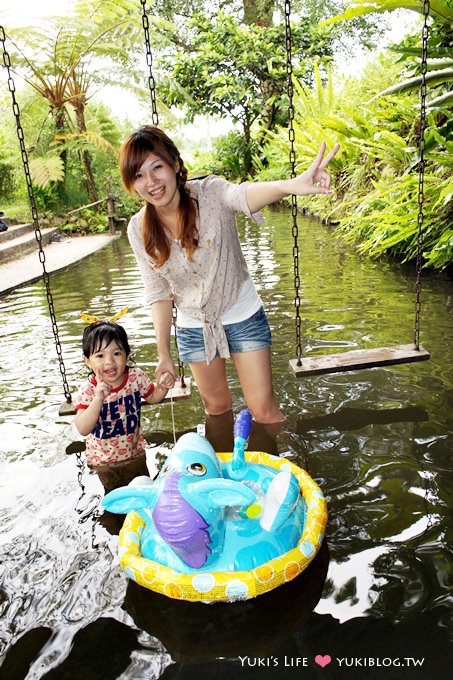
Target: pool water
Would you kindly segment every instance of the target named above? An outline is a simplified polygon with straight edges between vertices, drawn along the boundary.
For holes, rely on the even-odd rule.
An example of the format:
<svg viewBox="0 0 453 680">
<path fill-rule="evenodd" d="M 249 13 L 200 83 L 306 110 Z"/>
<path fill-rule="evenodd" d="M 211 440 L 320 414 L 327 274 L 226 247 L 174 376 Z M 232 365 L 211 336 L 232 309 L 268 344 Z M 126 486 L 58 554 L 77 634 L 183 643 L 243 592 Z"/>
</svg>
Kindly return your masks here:
<svg viewBox="0 0 453 680">
<path fill-rule="evenodd" d="M 433 355 L 427 362 L 295 379 L 287 363 L 296 354 L 291 219 L 286 210 L 268 209 L 264 226 L 241 221 L 239 227 L 247 262 L 264 304 L 273 333 L 274 391 L 289 422 L 274 439 L 257 429 L 255 440 L 306 468 L 325 493 L 329 508 L 327 541 L 309 569 L 291 583 L 257 599 L 239 603 L 207 605 L 170 600 L 129 582 L 119 567 L 117 555 L 119 520 L 101 511 L 102 485 L 84 464 L 82 445 L 70 418 L 57 415 L 64 396 L 43 283 L 24 286 L 0 299 L 2 326 L 0 445 L 0 505 L 2 514 L 0 584 L 0 677 L 6 680 L 52 678 L 94 679 L 221 678 L 430 678 L 447 674 L 451 664 L 451 555 L 453 363 L 450 358 L 453 314 L 453 281 L 445 274 L 426 274 L 423 279 L 421 344 Z M 336 239 L 331 229 L 309 218 L 299 218 L 302 355 L 410 343 L 414 333 L 414 268 L 363 259 Z M 106 317 L 128 306 L 129 310 L 121 321 L 128 333 L 136 362 L 152 375 L 156 364 L 155 339 L 148 312 L 143 308 L 141 278 L 125 236 L 76 265 L 50 277 L 67 378 L 73 391 L 86 375 L 81 358 L 82 312 Z M 144 408 L 142 424 L 151 447 L 171 446 L 176 436 L 205 422 L 201 400 L 195 387 L 191 399 Z M 209 424 L 218 448 L 231 446 L 231 431 L 220 421 Z M 235 414 L 245 407 L 236 375 L 229 369 Z"/>
</svg>

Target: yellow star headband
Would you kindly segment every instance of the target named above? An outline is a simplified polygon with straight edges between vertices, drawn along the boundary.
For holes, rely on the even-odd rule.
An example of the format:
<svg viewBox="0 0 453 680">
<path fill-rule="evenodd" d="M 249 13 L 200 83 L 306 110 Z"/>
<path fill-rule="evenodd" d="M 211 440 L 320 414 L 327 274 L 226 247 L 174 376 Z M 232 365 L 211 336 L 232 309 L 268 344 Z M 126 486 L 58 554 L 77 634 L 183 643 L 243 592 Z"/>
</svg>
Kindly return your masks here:
<svg viewBox="0 0 453 680">
<path fill-rule="evenodd" d="M 82 320 L 89 324 L 94 323 L 100 321 L 109 321 L 113 323 L 117 322 L 120 318 L 128 312 L 128 308 L 125 307 L 112 317 L 101 318 L 85 313 L 81 313 L 80 316 Z"/>
</svg>

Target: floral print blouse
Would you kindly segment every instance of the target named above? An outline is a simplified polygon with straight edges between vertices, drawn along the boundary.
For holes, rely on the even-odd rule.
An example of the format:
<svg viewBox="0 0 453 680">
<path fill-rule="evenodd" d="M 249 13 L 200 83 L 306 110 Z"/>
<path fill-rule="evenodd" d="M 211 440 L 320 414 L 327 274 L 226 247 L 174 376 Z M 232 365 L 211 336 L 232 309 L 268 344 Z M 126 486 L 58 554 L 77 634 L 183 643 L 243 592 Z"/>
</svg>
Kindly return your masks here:
<svg viewBox="0 0 453 680">
<path fill-rule="evenodd" d="M 131 218 L 128 228 L 128 237 L 141 271 L 145 292 L 145 303 L 148 307 L 160 300 L 174 300 L 176 306 L 190 316 L 202 321 L 207 363 L 211 362 L 218 350 L 221 357 L 229 358 L 229 350 L 224 330 L 219 318 L 237 300 L 243 284 L 250 275 L 240 246 L 235 217 L 236 213 L 242 212 L 256 222 L 264 222 L 261 213 L 251 214 L 247 204 L 245 192 L 246 183 L 234 184 L 214 175 L 200 180 L 188 181 L 187 187 L 191 195 L 198 203 L 198 213 L 197 224 L 199 244 L 193 255 L 193 260 L 189 260 L 178 240 L 170 239 L 170 258 L 160 267 L 156 267 L 151 257 L 146 253 L 141 232 L 141 224 L 145 208 Z"/>
</svg>

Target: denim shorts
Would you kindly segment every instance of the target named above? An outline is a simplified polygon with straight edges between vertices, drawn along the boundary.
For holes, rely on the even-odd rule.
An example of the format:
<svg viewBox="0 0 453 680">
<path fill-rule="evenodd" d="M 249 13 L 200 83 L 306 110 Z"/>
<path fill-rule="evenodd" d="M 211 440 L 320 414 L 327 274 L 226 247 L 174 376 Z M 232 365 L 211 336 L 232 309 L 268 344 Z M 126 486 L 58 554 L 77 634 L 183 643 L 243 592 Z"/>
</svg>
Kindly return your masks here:
<svg viewBox="0 0 453 680">
<path fill-rule="evenodd" d="M 268 347 L 272 344 L 271 331 L 262 306 L 258 311 L 246 320 L 232 324 L 228 324 L 224 326 L 230 353 L 239 353 L 259 350 Z M 177 326 L 176 330 L 179 355 L 181 361 L 191 363 L 198 363 L 206 360 L 202 328 L 189 328 Z"/>
</svg>

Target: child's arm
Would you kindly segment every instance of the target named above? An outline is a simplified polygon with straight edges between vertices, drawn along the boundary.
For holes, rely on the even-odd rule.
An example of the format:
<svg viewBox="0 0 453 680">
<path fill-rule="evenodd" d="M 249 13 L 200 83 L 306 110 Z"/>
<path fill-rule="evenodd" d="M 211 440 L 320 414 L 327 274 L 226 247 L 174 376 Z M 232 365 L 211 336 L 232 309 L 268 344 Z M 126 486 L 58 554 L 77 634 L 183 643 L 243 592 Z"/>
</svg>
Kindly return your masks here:
<svg viewBox="0 0 453 680">
<path fill-rule="evenodd" d="M 97 424 L 104 400 L 110 392 L 111 388 L 97 376 L 97 383 L 94 391 L 94 395 L 92 401 L 86 409 L 79 409 L 76 414 L 75 419 L 75 424 L 77 429 L 82 436 L 86 436 L 91 433 Z"/>
<path fill-rule="evenodd" d="M 167 394 L 168 390 L 174 387 L 175 381 L 174 376 L 168 372 L 164 372 L 160 377 L 151 394 L 145 401 L 150 404 L 157 403 L 161 402 Z"/>
</svg>

